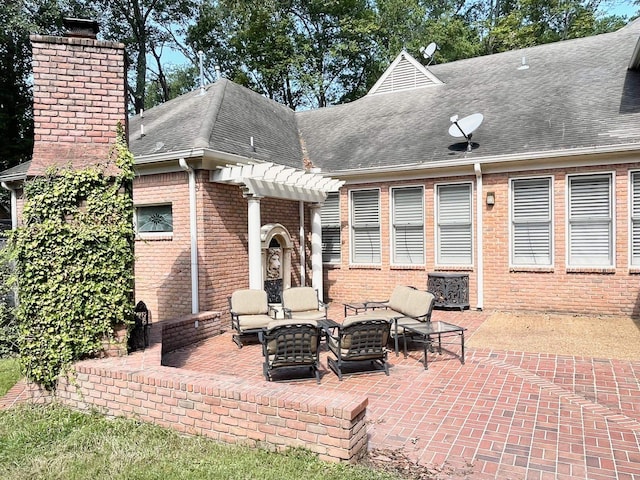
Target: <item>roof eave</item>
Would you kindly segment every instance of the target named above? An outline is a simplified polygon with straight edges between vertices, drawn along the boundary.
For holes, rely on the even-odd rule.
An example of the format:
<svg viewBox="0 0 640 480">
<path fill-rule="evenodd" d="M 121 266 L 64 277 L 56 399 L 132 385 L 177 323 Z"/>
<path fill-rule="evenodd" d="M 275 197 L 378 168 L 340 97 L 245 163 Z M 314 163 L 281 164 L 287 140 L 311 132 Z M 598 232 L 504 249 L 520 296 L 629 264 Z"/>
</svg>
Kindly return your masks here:
<svg viewBox="0 0 640 480">
<path fill-rule="evenodd" d="M 499 155 L 481 157 L 467 156 L 461 159 L 448 160 L 426 163 L 416 163 L 400 165 L 362 168 L 325 172 L 334 177 L 353 180 L 385 176 L 401 175 L 410 173 L 432 171 L 435 177 L 443 172 L 465 174 L 472 172 L 475 164 L 491 168 L 491 171 L 497 171 L 502 167 L 512 164 L 518 164 L 522 168 L 535 163 L 537 168 L 543 165 L 548 169 L 554 162 L 559 164 L 562 159 L 582 159 L 589 156 L 598 156 L 597 162 L 602 162 L 601 155 L 623 154 L 637 152 L 640 160 L 640 143 L 631 143 L 612 146 L 595 146 L 562 150 L 553 150 L 537 152 L 525 152 L 517 154 Z M 616 163 L 619 159 L 611 159 Z M 548 161 L 541 163 L 542 159 Z"/>
</svg>

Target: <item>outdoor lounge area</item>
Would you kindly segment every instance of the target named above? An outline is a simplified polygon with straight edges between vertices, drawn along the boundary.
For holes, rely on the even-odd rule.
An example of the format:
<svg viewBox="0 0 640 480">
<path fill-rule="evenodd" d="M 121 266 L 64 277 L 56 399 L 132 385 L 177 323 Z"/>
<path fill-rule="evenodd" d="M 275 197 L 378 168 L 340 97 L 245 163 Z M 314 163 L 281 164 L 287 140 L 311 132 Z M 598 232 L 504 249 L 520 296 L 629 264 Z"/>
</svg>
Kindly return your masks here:
<svg viewBox="0 0 640 480">
<path fill-rule="evenodd" d="M 465 365 L 458 360 L 459 351 L 429 354 L 429 371 L 422 364 L 423 348 L 410 345 L 407 358 L 388 353 L 389 377 L 377 369 L 344 376 L 342 382 L 326 363 L 332 354 L 323 346 L 320 352 L 320 385 L 310 374 L 283 376 L 271 383 L 293 394 L 301 389 L 312 389 L 328 403 L 346 395 L 366 395 L 366 420 L 369 451 L 397 450 L 423 465 L 440 467 L 454 478 L 552 478 L 556 479 L 595 478 L 640 478 L 640 463 L 637 436 L 640 431 L 640 361 L 624 361 L 472 348 L 468 348 Z M 231 331 L 195 345 L 179 349 L 164 356 L 164 364 L 205 374 L 215 372 L 231 377 L 241 377 L 257 385 L 264 381 L 262 369 L 263 356 L 259 340 L 248 340 L 240 351 L 231 339 Z M 469 339 L 490 314 L 477 311 L 449 311 L 435 310 L 432 319 L 463 326 Z M 344 317 L 342 304 L 331 304 L 328 316 L 341 322 Z"/>
</svg>

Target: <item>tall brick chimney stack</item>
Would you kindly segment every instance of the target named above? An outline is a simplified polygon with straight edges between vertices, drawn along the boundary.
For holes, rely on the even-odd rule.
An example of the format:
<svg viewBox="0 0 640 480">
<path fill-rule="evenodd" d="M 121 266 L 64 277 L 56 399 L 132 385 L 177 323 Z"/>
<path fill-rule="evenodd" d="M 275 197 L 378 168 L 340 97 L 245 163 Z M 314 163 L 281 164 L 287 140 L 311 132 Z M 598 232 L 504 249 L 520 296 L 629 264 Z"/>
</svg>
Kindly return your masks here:
<svg viewBox="0 0 640 480">
<path fill-rule="evenodd" d="M 116 127 L 119 121 L 124 126 L 127 119 L 126 110 L 126 87 L 124 47 L 121 43 L 96 40 L 98 25 L 96 21 L 77 19 L 65 19 L 64 23 L 67 31 L 64 37 L 31 35 L 34 90 L 34 150 L 28 176 L 42 175 L 49 166 L 71 166 L 78 168 L 105 162 L 110 148 L 116 137 Z"/>
</svg>

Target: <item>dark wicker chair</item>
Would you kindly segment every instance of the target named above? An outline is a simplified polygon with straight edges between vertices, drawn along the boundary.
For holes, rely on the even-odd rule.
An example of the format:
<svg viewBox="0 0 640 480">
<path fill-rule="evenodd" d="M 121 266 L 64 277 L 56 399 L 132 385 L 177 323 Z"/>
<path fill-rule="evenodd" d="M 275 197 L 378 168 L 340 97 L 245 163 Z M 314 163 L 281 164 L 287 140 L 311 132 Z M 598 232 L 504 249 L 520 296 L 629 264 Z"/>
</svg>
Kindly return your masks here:
<svg viewBox="0 0 640 480">
<path fill-rule="evenodd" d="M 341 326 L 327 331 L 327 347 L 336 358 L 328 357 L 328 365 L 338 376 L 342 381 L 342 370 L 345 363 L 350 362 L 370 362 L 373 367 L 379 366 L 383 368 L 388 377 L 389 373 L 387 361 L 387 342 L 389 338 L 391 324 L 385 319 L 362 319 L 354 316 L 347 317 Z"/>
<path fill-rule="evenodd" d="M 265 378 L 269 381 L 273 380 L 272 375 L 273 371 L 278 369 L 308 367 L 315 376 L 318 384 L 320 383 L 319 362 L 319 347 L 321 336 L 321 332 L 315 321 L 296 322 L 291 320 L 277 320 L 270 323 L 266 330 L 258 333 L 264 357 L 263 370 Z"/>
</svg>

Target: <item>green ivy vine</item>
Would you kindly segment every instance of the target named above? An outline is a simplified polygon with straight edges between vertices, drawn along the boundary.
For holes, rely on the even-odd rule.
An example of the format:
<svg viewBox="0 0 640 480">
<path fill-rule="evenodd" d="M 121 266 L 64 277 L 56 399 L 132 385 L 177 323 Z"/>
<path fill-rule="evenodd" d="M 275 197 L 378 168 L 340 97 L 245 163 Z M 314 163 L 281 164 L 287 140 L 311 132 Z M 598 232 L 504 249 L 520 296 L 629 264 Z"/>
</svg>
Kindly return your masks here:
<svg viewBox="0 0 640 480">
<path fill-rule="evenodd" d="M 133 312 L 133 207 L 131 193 L 133 177 L 133 157 L 126 146 L 123 130 L 119 125 L 116 142 L 104 164 L 79 170 L 69 168 L 49 169 L 45 175 L 26 182 L 24 188 L 23 226 L 13 231 L 8 246 L 15 264 L 14 282 L 18 285 L 19 304 L 15 312 L 19 330 L 18 346 L 22 365 L 29 379 L 49 389 L 54 389 L 58 379 L 74 361 L 97 354 L 103 347 L 103 340 L 111 338 L 116 325 L 130 322 Z M 116 175 L 109 175 L 114 164 L 118 167 Z"/>
</svg>

